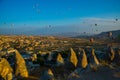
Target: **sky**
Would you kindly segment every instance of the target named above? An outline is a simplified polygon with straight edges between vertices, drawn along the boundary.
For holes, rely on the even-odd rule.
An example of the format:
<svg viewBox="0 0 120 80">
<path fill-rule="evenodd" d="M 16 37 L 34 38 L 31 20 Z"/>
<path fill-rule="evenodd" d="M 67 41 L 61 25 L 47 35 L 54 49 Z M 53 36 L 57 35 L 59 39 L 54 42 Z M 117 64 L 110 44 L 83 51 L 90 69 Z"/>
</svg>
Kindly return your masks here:
<svg viewBox="0 0 120 80">
<path fill-rule="evenodd" d="M 31 34 L 35 35 L 44 34 L 50 34 L 63 33 L 72 32 L 85 33 L 83 32 L 90 33 L 98 33 L 106 31 L 115 30 L 119 30 L 120 28 L 120 4 L 119 6 L 120 0 L 0 0 L 0 34 Z"/>
</svg>

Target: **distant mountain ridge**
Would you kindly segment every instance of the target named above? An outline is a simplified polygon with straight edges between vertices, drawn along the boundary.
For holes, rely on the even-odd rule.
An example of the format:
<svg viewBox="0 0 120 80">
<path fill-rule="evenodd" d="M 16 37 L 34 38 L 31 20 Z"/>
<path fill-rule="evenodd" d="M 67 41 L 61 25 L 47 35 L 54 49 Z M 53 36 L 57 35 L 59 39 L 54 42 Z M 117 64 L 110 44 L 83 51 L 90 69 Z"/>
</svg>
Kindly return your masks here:
<svg viewBox="0 0 120 80">
<path fill-rule="evenodd" d="M 120 30 L 115 30 L 111 31 L 101 32 L 100 34 L 96 34 L 86 33 L 79 33 L 75 32 L 71 33 L 66 33 L 62 34 L 64 33 L 58 35 L 63 36 L 64 36 L 67 37 L 65 36 L 70 37 L 81 38 L 85 38 L 96 37 L 107 38 L 108 37 L 108 33 L 111 32 L 112 32 L 112 35 L 114 38 L 118 36 L 119 34 L 120 36 Z"/>
<path fill-rule="evenodd" d="M 86 33 L 74 32 L 67 32 L 65 33 L 61 33 L 51 34 L 54 36 L 58 36 L 71 37 L 78 37 L 89 36 L 96 35 L 91 33 Z"/>
<path fill-rule="evenodd" d="M 112 31 L 109 31 L 103 32 L 97 35 L 94 36 L 101 37 L 107 37 L 108 36 L 108 32 L 112 32 L 112 36 L 114 37 L 118 37 L 116 36 L 120 35 L 120 30 L 116 30 Z"/>
</svg>

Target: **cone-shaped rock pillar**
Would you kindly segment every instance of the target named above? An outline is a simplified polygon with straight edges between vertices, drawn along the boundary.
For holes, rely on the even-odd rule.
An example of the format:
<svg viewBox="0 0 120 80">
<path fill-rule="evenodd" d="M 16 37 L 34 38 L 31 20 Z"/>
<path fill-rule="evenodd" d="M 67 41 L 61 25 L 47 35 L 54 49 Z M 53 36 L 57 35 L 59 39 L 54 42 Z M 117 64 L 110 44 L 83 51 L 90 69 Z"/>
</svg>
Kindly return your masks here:
<svg viewBox="0 0 120 80">
<path fill-rule="evenodd" d="M 94 59 L 95 64 L 99 65 L 100 64 L 95 54 L 95 50 L 93 48 L 92 51 L 92 55 Z"/>
<path fill-rule="evenodd" d="M 110 60 L 113 61 L 115 56 L 115 53 L 112 47 L 110 47 Z"/>
<path fill-rule="evenodd" d="M 70 49 L 71 51 L 70 60 L 71 64 L 72 62 L 75 67 L 76 67 L 78 62 L 78 60 L 76 54 L 72 48 Z"/>
<path fill-rule="evenodd" d="M 12 80 L 12 73 L 13 71 L 10 65 L 6 59 L 5 58 L 1 58 L 0 61 L 0 76 L 5 80 Z"/>
<path fill-rule="evenodd" d="M 64 60 L 61 55 L 62 54 L 58 54 L 57 59 L 57 63 L 60 64 L 64 64 Z"/>
<path fill-rule="evenodd" d="M 40 80 L 55 80 L 54 75 L 51 69 L 46 70 L 42 75 L 41 74 Z"/>
<path fill-rule="evenodd" d="M 16 63 L 15 67 L 16 65 L 15 75 L 18 76 L 24 77 L 28 77 L 28 73 L 25 62 L 23 58 L 17 50 L 15 50 L 15 55 Z"/>
<path fill-rule="evenodd" d="M 83 54 L 82 60 L 81 64 L 82 68 L 86 68 L 88 64 L 87 57 L 85 52 L 84 49 L 82 50 Z"/>
</svg>

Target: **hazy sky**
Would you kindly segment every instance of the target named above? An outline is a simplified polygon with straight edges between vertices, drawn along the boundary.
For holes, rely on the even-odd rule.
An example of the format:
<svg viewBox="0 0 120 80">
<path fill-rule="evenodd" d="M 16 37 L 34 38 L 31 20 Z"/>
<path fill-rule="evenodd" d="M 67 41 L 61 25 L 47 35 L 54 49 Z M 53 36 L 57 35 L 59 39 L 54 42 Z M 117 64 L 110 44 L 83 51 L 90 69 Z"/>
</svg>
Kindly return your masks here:
<svg viewBox="0 0 120 80">
<path fill-rule="evenodd" d="M 120 19 L 119 21 L 120 15 L 120 0 L 0 0 L 0 34 L 11 34 L 15 33 L 32 34 L 51 34 L 55 33 L 74 32 L 78 32 L 83 33 L 81 32 L 94 33 L 98 33 L 104 31 L 112 30 L 116 30 L 120 29 Z M 114 20 L 117 19 L 118 19 L 118 21 Z M 97 24 L 97 26 L 94 25 Z"/>
</svg>

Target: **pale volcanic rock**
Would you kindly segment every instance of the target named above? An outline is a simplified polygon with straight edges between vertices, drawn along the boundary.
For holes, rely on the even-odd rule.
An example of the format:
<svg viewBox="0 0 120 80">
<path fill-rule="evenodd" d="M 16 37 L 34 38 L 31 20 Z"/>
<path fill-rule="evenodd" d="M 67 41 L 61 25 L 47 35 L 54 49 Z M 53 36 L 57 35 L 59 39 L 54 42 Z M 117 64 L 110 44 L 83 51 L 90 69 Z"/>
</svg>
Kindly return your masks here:
<svg viewBox="0 0 120 80">
<path fill-rule="evenodd" d="M 94 58 L 94 60 L 95 64 L 99 65 L 100 64 L 95 54 L 95 50 L 93 48 L 92 50 L 92 55 Z"/>
<path fill-rule="evenodd" d="M 115 56 L 115 53 L 112 47 L 110 47 L 110 60 L 113 61 Z"/>
<path fill-rule="evenodd" d="M 5 80 L 12 80 L 12 73 L 13 71 L 10 65 L 6 59 L 4 58 L 0 58 L 0 76 Z"/>
<path fill-rule="evenodd" d="M 24 77 L 28 77 L 28 72 L 26 66 L 26 64 L 23 58 L 17 50 L 15 50 L 15 54 L 16 62 L 16 68 L 15 75 L 18 76 Z"/>
<path fill-rule="evenodd" d="M 72 62 L 75 67 L 76 67 L 78 62 L 78 60 L 76 54 L 72 48 L 70 49 L 71 51 L 70 60 L 71 64 Z"/>
<path fill-rule="evenodd" d="M 34 53 L 32 57 L 32 61 L 36 61 L 37 59 L 37 54 Z"/>
<path fill-rule="evenodd" d="M 61 55 L 62 54 L 58 54 L 57 59 L 57 61 L 58 65 L 63 64 L 64 64 L 64 60 Z"/>
<path fill-rule="evenodd" d="M 82 68 L 86 68 L 88 64 L 87 57 L 85 52 L 84 49 L 82 50 L 83 54 L 82 60 L 81 64 Z"/>
</svg>

